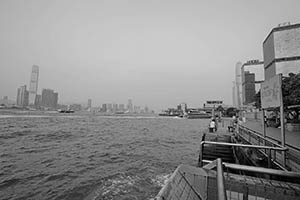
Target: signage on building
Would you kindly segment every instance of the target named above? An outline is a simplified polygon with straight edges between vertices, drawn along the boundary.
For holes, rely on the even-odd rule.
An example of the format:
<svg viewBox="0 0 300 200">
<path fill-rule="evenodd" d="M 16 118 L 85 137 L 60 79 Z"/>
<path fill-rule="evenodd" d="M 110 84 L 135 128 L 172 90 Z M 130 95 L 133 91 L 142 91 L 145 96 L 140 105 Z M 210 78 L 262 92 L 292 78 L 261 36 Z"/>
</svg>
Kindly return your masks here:
<svg viewBox="0 0 300 200">
<path fill-rule="evenodd" d="M 250 60 L 245 63 L 248 65 L 250 65 L 259 64 L 259 60 Z"/>
<path fill-rule="evenodd" d="M 280 105 L 281 99 L 280 94 L 281 96 L 281 79 L 280 81 L 281 76 L 280 75 L 276 75 L 270 79 L 265 81 L 261 84 L 261 104 L 262 108 L 268 108 L 279 107 Z"/>
</svg>

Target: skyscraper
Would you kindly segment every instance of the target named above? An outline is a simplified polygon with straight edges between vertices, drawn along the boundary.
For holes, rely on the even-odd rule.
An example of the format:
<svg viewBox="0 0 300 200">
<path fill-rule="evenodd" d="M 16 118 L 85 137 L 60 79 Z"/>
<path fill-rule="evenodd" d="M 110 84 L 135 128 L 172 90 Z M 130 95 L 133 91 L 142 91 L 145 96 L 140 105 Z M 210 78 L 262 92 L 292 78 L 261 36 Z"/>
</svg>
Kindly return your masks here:
<svg viewBox="0 0 300 200">
<path fill-rule="evenodd" d="M 263 61 L 255 60 L 250 60 L 248 61 L 242 65 L 241 71 L 242 89 L 242 100 L 243 105 L 246 105 L 253 102 L 254 101 L 254 97 L 255 95 L 260 89 L 261 82 L 265 81 L 264 80 L 264 70 Z"/>
<path fill-rule="evenodd" d="M 128 100 L 127 108 L 130 113 L 134 112 L 133 111 L 133 104 L 131 99 Z"/>
<path fill-rule="evenodd" d="M 88 99 L 88 106 L 87 104 L 88 109 L 91 109 L 92 105 L 92 99 Z"/>
<path fill-rule="evenodd" d="M 265 72 L 265 81 L 271 78 L 275 75 L 281 73 L 285 76 L 292 72 L 296 74 L 300 72 L 300 24 L 295 24 L 291 25 L 288 23 L 282 24 L 277 27 L 273 28 L 263 43 L 264 66 Z"/>
<path fill-rule="evenodd" d="M 242 63 L 240 62 L 239 61 L 236 65 L 235 74 L 235 78 L 236 78 L 235 82 L 236 86 L 236 98 L 237 106 L 239 109 L 242 105 L 242 86 L 241 73 Z"/>
<path fill-rule="evenodd" d="M 43 107 L 47 108 L 56 109 L 57 107 L 58 97 L 58 93 L 55 93 L 53 90 L 49 89 L 43 89 L 42 92 L 42 103 L 41 103 Z"/>
<path fill-rule="evenodd" d="M 29 91 L 29 105 L 34 105 L 35 103 L 36 93 L 37 95 L 38 84 L 39 70 L 39 66 L 35 65 L 33 65 L 32 68 L 31 76 L 30 80 Z"/>
<path fill-rule="evenodd" d="M 17 105 L 23 107 L 28 106 L 29 93 L 26 88 L 26 85 L 19 87 L 17 93 L 17 99 L 16 101 Z"/>
</svg>

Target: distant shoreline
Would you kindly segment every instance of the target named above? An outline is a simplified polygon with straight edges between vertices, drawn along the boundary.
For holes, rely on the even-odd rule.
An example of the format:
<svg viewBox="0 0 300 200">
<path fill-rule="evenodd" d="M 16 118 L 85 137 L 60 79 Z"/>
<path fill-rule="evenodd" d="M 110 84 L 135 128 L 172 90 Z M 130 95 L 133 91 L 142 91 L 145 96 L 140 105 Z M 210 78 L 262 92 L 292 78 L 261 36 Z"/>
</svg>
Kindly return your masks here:
<svg viewBox="0 0 300 200">
<path fill-rule="evenodd" d="M 72 113 L 60 113 L 57 111 L 51 111 L 33 110 L 14 109 L 0 109 L 0 115 L 48 115 L 67 116 L 84 115 L 103 116 L 126 116 L 158 116 L 158 114 L 148 113 L 126 113 L 122 114 L 108 113 L 95 112 L 83 111 L 79 111 Z"/>
</svg>

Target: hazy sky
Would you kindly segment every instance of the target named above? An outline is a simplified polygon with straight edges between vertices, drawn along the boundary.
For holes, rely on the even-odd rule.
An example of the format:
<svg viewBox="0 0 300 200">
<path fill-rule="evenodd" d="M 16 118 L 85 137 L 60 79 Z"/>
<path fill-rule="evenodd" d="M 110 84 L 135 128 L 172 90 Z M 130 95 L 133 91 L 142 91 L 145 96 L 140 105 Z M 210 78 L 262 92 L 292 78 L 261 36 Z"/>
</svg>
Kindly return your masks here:
<svg viewBox="0 0 300 200">
<path fill-rule="evenodd" d="M 46 0 L 0 0 L 0 97 L 7 96 L 11 99 L 16 99 L 17 87 L 25 84 L 29 85 L 31 67 L 35 64 L 40 66 L 40 73 L 38 94 L 44 88 L 51 88 L 59 93 L 59 102 L 87 102 L 88 97 L 93 100 L 93 105 L 112 102 L 121 103 L 126 103 L 129 98 L 133 99 L 133 103 L 142 106 L 146 105 L 157 110 L 168 107 L 175 107 L 178 103 L 185 102 L 190 106 L 201 106 L 207 100 L 224 100 L 226 104 L 232 104 L 232 82 L 234 78 L 234 70 L 236 62 L 263 58 L 262 43 L 272 28 L 283 22 L 300 23 L 300 0 L 209 0 L 205 1 L 197 0 L 117 0 Z"/>
</svg>

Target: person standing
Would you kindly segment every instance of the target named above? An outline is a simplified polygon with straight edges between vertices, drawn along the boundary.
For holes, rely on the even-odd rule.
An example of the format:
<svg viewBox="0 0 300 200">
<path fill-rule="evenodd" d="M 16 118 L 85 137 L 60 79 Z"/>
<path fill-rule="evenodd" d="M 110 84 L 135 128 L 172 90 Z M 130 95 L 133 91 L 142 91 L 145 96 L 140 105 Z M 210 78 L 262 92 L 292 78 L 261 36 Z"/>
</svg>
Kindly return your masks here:
<svg viewBox="0 0 300 200">
<path fill-rule="evenodd" d="M 212 119 L 209 125 L 209 132 L 215 132 L 216 130 L 216 124 L 215 119 Z"/>
</svg>

